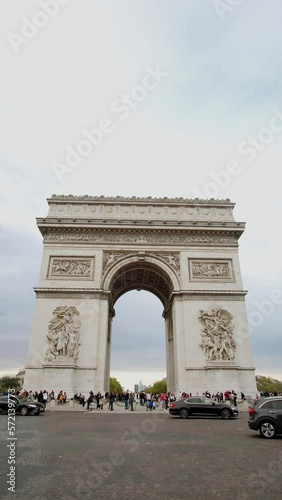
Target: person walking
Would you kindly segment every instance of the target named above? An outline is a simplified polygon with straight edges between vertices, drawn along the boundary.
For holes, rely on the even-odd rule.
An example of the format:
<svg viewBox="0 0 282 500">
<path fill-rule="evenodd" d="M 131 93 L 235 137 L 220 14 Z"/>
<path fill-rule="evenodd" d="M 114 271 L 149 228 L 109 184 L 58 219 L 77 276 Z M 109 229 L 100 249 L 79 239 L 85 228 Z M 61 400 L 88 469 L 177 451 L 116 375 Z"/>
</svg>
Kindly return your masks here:
<svg viewBox="0 0 282 500">
<path fill-rule="evenodd" d="M 165 408 L 165 401 L 166 397 L 165 393 L 162 392 L 160 397 L 161 409 L 162 410 L 166 409 Z"/>
</svg>

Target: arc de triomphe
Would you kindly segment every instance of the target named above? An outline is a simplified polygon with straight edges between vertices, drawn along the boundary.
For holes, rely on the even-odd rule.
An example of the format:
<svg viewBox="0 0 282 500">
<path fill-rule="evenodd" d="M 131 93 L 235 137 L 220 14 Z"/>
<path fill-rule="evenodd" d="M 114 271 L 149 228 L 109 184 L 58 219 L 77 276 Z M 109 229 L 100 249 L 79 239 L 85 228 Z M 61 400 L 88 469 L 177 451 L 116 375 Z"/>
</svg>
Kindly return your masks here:
<svg viewBox="0 0 282 500">
<path fill-rule="evenodd" d="M 49 214 L 36 220 L 44 240 L 39 285 L 35 289 L 36 297 L 35 312 L 26 368 L 24 387 L 30 389 L 64 390 L 70 395 L 77 392 L 105 391 L 109 388 L 111 329 L 115 303 L 122 294 L 134 289 L 142 289 L 154 293 L 162 302 L 165 325 L 168 391 L 198 392 L 231 389 L 249 394 L 256 394 L 256 384 L 245 305 L 245 292 L 242 285 L 238 254 L 238 241 L 244 230 L 245 224 L 234 221 L 233 212 L 234 204 L 229 201 L 187 199 L 102 197 L 53 195 L 49 201 Z"/>
</svg>

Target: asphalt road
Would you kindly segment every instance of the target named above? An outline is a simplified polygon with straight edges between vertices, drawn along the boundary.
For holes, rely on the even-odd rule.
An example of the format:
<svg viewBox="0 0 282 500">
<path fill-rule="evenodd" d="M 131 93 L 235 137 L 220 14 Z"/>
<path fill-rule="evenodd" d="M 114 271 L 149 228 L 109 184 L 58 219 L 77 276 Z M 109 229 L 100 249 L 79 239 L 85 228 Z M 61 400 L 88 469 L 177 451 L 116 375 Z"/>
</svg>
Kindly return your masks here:
<svg viewBox="0 0 282 500">
<path fill-rule="evenodd" d="M 181 420 L 162 412 L 142 413 L 115 413 L 87 412 L 83 413 L 48 412 L 38 417 L 16 417 L 16 440 L 8 435 L 7 416 L 0 415 L 0 500 L 15 499 L 54 500 L 91 499 L 162 499 L 166 500 L 199 499 L 274 500 L 282 498 L 282 438 L 264 440 L 255 432 L 248 429 L 246 413 L 240 414 L 238 419 L 227 421 L 211 418 L 192 418 Z M 7 474 L 11 473 L 8 456 L 15 460 L 16 492 L 8 491 Z M 16 447 L 13 453 L 13 441 Z"/>
</svg>

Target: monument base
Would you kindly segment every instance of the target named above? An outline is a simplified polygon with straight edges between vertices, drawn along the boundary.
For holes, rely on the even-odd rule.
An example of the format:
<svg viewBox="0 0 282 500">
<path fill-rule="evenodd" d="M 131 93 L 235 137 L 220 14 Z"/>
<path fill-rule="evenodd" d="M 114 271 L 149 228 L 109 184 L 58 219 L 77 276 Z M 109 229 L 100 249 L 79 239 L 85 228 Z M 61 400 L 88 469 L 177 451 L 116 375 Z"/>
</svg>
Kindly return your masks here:
<svg viewBox="0 0 282 500">
<path fill-rule="evenodd" d="M 44 364 L 42 368 L 26 368 L 25 372 L 24 389 L 28 391 L 34 391 L 47 390 L 48 393 L 54 391 L 56 397 L 61 390 L 66 393 L 68 399 L 72 398 L 75 394 L 80 392 L 86 396 L 91 390 L 94 392 L 101 391 L 100 384 L 97 385 L 96 376 L 97 371 L 95 367 L 79 367 L 75 365 L 66 364 L 62 361 L 61 363 L 56 362 L 56 364 L 51 362 L 47 364 Z"/>
<path fill-rule="evenodd" d="M 230 366 L 230 361 L 228 365 L 219 366 L 218 362 L 213 365 L 209 364 L 202 368 L 186 368 L 187 375 L 186 382 L 187 388 L 180 387 L 180 391 L 190 392 L 194 395 L 198 393 L 200 395 L 206 391 L 215 394 L 218 392 L 225 392 L 226 390 L 235 391 L 239 398 L 242 391 L 247 396 L 256 397 L 257 389 L 255 382 L 255 368 L 242 368 L 234 364 L 234 366 Z"/>
</svg>

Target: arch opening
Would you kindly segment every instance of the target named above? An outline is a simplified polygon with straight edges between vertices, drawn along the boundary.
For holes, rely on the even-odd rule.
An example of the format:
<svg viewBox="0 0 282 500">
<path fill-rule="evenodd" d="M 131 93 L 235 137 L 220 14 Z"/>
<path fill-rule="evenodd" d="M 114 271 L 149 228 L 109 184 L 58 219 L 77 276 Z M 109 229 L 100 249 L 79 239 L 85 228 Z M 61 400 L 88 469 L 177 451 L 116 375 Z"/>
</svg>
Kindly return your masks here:
<svg viewBox="0 0 282 500">
<path fill-rule="evenodd" d="M 110 287 L 112 303 L 112 307 L 120 297 L 127 292 L 133 290 L 145 290 L 152 293 L 158 297 L 164 306 L 164 310 L 168 309 L 173 289 L 173 285 L 170 279 L 163 270 L 150 263 L 140 262 L 134 262 L 123 267 L 117 270 L 112 279 Z"/>
<path fill-rule="evenodd" d="M 135 290 L 132 290 L 124 294 L 116 301 L 116 315 L 113 321 L 112 326 L 110 361 L 110 375 L 117 378 L 125 390 L 129 389 L 132 390 L 137 385 L 141 391 L 143 386 L 147 386 L 166 377 L 166 352 L 165 321 L 162 315 L 162 304 L 158 298 L 150 292 L 142 290 L 140 293 Z"/>
<path fill-rule="evenodd" d="M 115 315 L 115 311 L 114 307 L 117 301 L 128 292 L 135 290 L 150 292 L 158 298 L 163 306 L 164 330 L 164 337 L 166 356 L 166 369 L 162 372 L 166 373 L 167 383 L 170 390 L 174 390 L 174 351 L 173 340 L 174 336 L 173 332 L 172 309 L 174 287 L 173 276 L 166 269 L 164 265 L 154 262 L 146 260 L 134 259 L 134 261 L 117 263 L 109 272 L 104 283 L 105 288 L 110 292 L 109 297 L 108 339 L 106 353 L 105 380 L 110 381 L 111 355 L 113 320 Z M 159 341 L 161 346 L 162 341 L 160 336 Z M 154 378 L 153 369 L 151 378 Z"/>
</svg>

